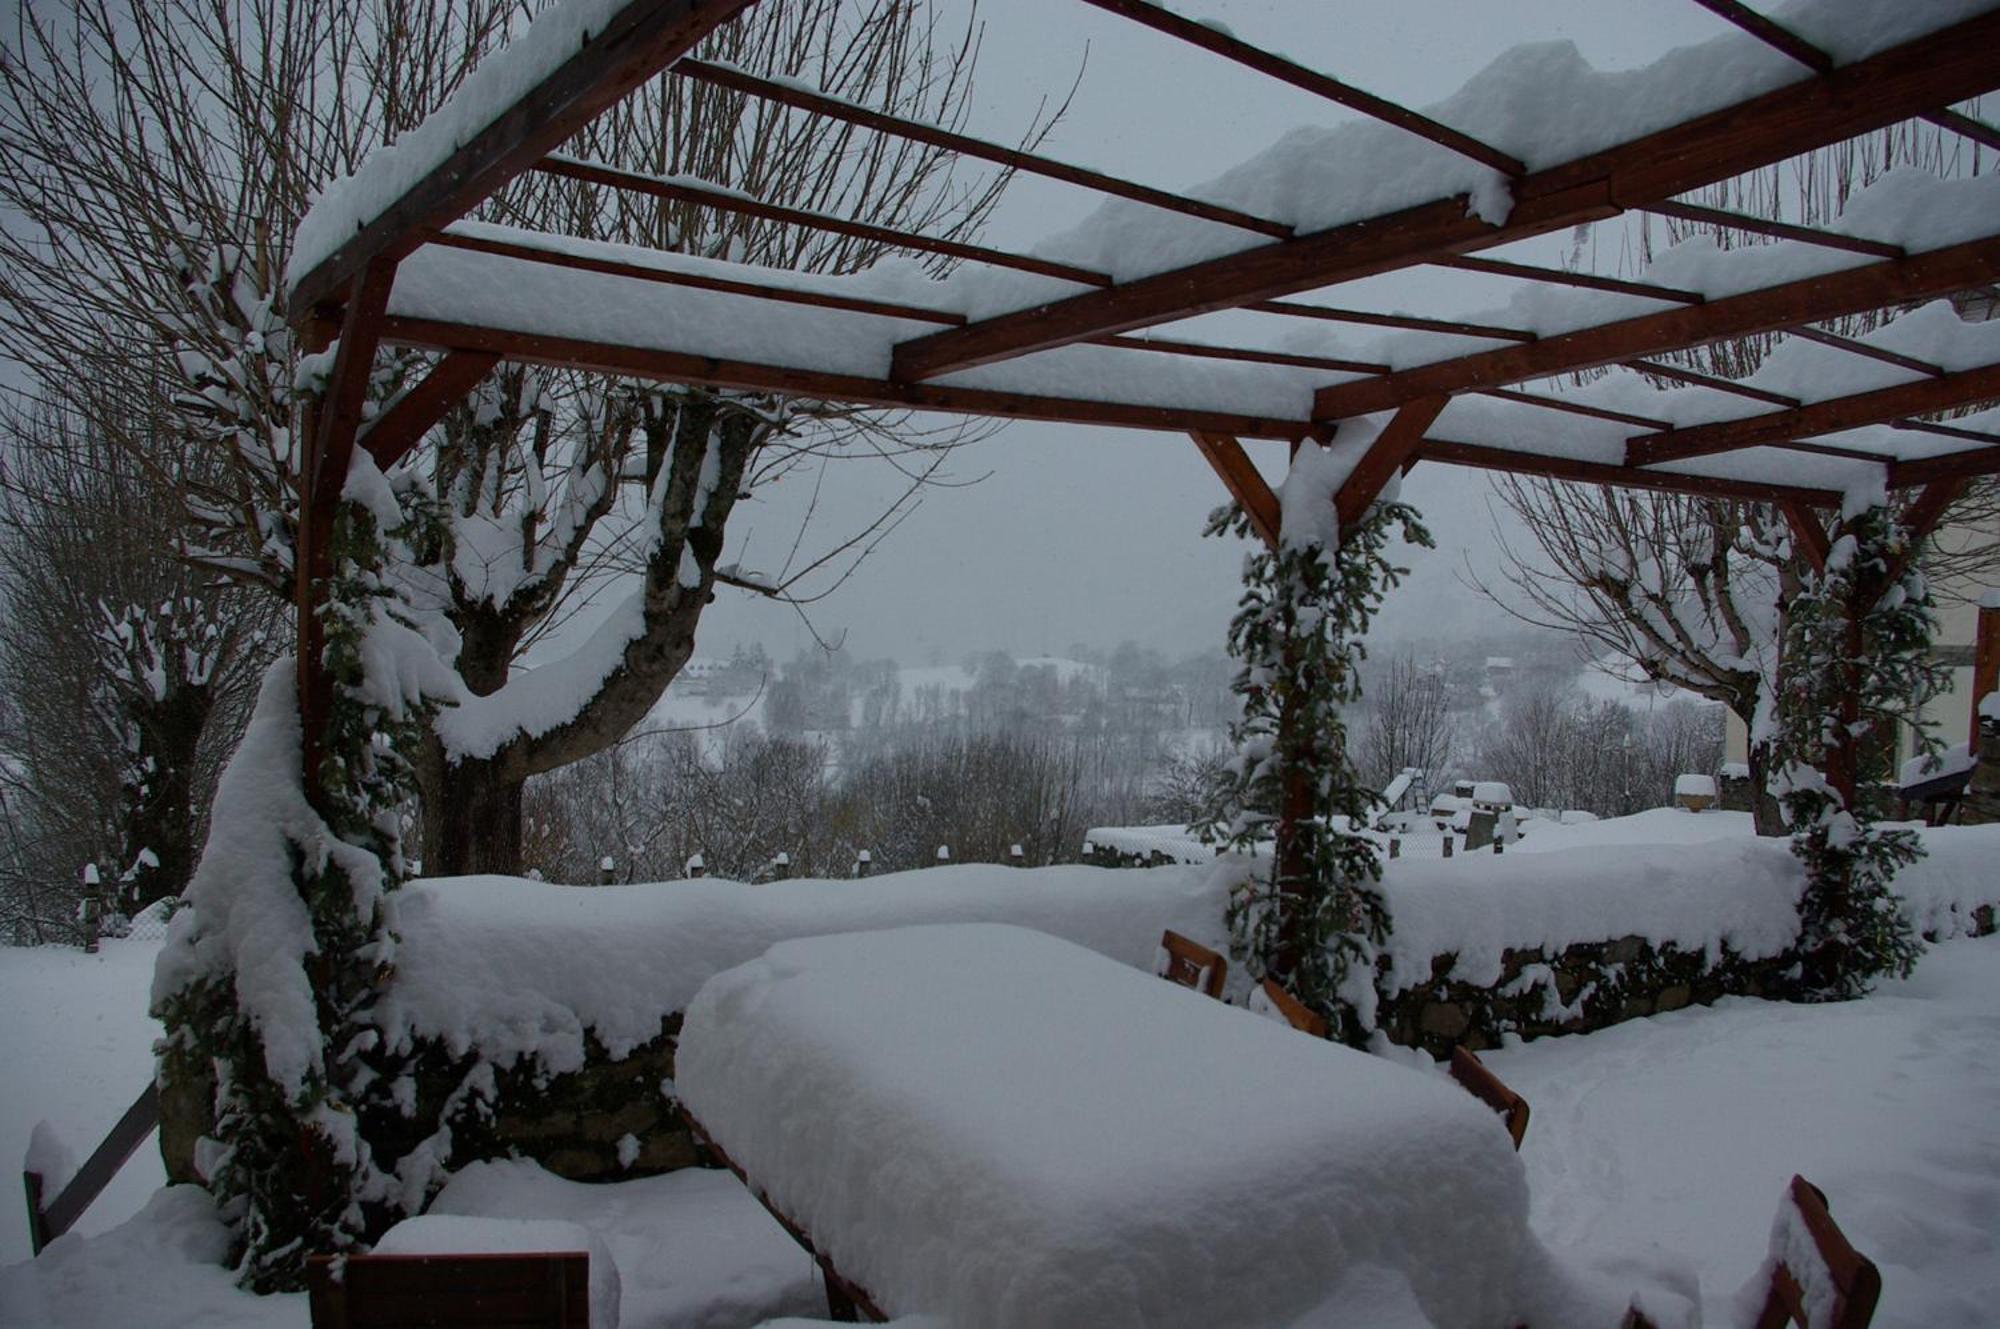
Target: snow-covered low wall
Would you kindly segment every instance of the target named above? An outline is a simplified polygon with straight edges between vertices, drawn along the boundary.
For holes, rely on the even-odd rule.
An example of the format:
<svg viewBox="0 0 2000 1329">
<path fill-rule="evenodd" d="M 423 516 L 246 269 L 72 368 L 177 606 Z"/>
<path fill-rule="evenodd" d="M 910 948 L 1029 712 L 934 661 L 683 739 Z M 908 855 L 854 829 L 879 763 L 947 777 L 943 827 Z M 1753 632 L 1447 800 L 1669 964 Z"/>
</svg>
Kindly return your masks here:
<svg viewBox="0 0 2000 1329">
<path fill-rule="evenodd" d="M 1378 979 L 1378 1022 L 1392 1041 L 1445 1057 L 1454 1045 L 1488 1048 L 1510 1033 L 1524 1038 L 1594 1029 L 1731 995 L 1761 995 L 1791 966 L 1804 875 L 1786 840 L 1734 835 L 1705 841 L 1655 844 L 1589 844 L 1550 852 L 1398 861 L 1384 879 L 1394 925 Z M 2000 826 L 1925 830 L 1926 857 L 1895 880 L 1918 930 L 1931 940 L 1992 933 L 2000 897 Z"/>
<path fill-rule="evenodd" d="M 963 865 L 856 880 L 793 880 L 754 886 L 712 879 L 626 886 L 568 887 L 497 876 L 418 881 L 395 896 L 400 952 L 383 1013 L 392 1039 L 415 1052 L 419 1070 L 405 1096 L 413 1141 L 452 1121 L 451 1167 L 479 1158 L 520 1153 L 571 1179 L 600 1179 L 680 1168 L 696 1158 L 673 1104 L 674 1057 L 682 1013 L 706 979 L 793 937 L 934 923 L 1003 922 L 1052 933 L 1134 967 L 1149 969 L 1164 928 L 1223 949 L 1226 871 L 1207 863 L 1132 871 Z M 1730 994 L 1757 994 L 1788 965 L 1802 878 L 1783 841 L 1759 840 L 1713 814 L 1660 813 L 1661 825 L 1602 823 L 1560 830 L 1575 846 L 1492 854 L 1388 862 L 1384 881 L 1395 929 L 1381 961 L 1378 1021 L 1394 1041 L 1444 1055 L 1453 1045 L 1494 1046 L 1502 1036 L 1581 1031 Z M 1935 937 L 1990 932 L 2000 895 L 2000 826 L 1925 831 L 1929 856 L 1897 879 L 1919 929 Z M 213 1091 L 169 1064 L 163 1147 L 176 1180 L 190 1180 Z M 1670 844 L 1632 843 L 1626 835 L 1713 834 L 1715 838 Z M 1241 999 L 1247 984 L 1235 965 L 1230 989 Z"/>
</svg>

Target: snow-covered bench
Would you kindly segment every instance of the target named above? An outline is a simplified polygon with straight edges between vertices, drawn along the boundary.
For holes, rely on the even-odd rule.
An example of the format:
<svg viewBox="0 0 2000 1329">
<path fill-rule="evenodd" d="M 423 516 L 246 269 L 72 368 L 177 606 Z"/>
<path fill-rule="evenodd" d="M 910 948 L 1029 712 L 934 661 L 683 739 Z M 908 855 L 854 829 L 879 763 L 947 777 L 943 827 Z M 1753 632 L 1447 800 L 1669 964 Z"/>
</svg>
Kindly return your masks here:
<svg viewBox="0 0 2000 1329">
<path fill-rule="evenodd" d="M 689 1006 L 678 1050 L 676 1089 L 687 1110 L 767 1203 L 855 1294 L 886 1314 L 941 1313 L 955 1329 L 1029 1324 L 1285 1326 L 1313 1313 L 1392 1304 L 1405 1319 L 1370 1313 L 1350 1322 L 1500 1329 L 1534 1319 L 1531 1284 L 1544 1266 L 1526 1224 L 1528 1194 L 1521 1164 L 1491 1115 L 1448 1079 L 1312 1038 L 1043 934 L 1004 925 L 970 923 L 798 939 L 710 980 Z"/>
</svg>

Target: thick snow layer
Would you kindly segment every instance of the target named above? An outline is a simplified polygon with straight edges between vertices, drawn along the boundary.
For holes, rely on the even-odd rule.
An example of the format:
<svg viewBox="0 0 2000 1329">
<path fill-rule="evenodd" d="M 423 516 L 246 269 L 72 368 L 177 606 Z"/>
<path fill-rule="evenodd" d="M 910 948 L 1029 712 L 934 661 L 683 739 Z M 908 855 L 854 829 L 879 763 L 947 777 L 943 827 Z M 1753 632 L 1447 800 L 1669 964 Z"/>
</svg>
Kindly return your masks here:
<svg viewBox="0 0 2000 1329">
<path fill-rule="evenodd" d="M 293 665 L 288 656 L 267 670 L 252 718 L 218 785 L 205 849 L 184 896 L 190 906 L 175 915 L 155 973 L 152 1001 L 156 1004 L 200 978 L 231 973 L 239 1006 L 259 1028 L 268 1073 L 279 1085 L 295 1089 L 322 1064 L 322 1046 L 315 1003 L 305 972 L 305 958 L 317 951 L 307 910 L 293 883 L 290 869 L 295 846 L 313 846 L 328 854 L 343 850 L 306 802 L 300 780 L 300 734 Z M 380 874 L 372 858 L 355 864 L 358 890 Z"/>
<path fill-rule="evenodd" d="M 564 0 L 547 8 L 499 50 L 486 56 L 450 99 L 392 144 L 373 148 L 355 172 L 322 188 L 298 226 L 286 277 L 289 288 L 377 217 L 559 67 L 606 26 L 632 0 Z"/>
<path fill-rule="evenodd" d="M 1559 850 L 1647 845 L 1696 844 L 1719 840 L 1753 839 L 1755 831 L 1750 813 L 1712 810 L 1696 815 L 1679 808 L 1658 808 L 1619 818 L 1557 823 L 1539 817 L 1527 823 L 1519 845 L 1509 845 L 1508 854 L 1539 854 Z"/>
<path fill-rule="evenodd" d="M 1805 1007 L 1739 1000 L 1484 1054 L 1491 1067 L 1532 1102 L 1535 1116 L 1524 1146 L 1533 1227 L 1566 1264 L 1628 1269 L 1636 1251 L 1697 1274 L 1706 1325 L 1738 1324 L 1734 1293 L 1755 1275 L 1782 1188 L 1795 1170 L 1825 1187 L 1845 1232 L 1886 1274 L 1877 1329 L 1989 1329 L 2000 1250 L 1990 1215 L 2000 1211 L 2000 1140 L 1989 1127 L 2000 1084 L 1991 1052 L 2000 1031 L 2000 938 L 1947 942 L 1928 951 L 1913 981 L 1888 983 L 1867 1000 Z M 775 1315 L 814 1317 L 820 1309 L 808 1262 L 725 1174 L 692 1172 L 612 1185 L 570 1184 L 523 1163 L 494 1163 L 462 1171 L 433 1207 L 495 1216 L 569 1218 L 602 1233 L 621 1269 L 626 1329 L 737 1329 Z M 145 1147 L 72 1233 L 29 1262 L 20 1204 L 0 1216 L 0 1324 L 71 1329 L 306 1329 L 303 1296 L 251 1297 L 219 1263 L 228 1242 L 206 1196 L 190 1186 L 161 1192 L 157 1155 Z M 152 944 L 112 941 L 98 957 L 59 947 L 0 948 L 0 1041 L 12 1066 L 46 1073 L 0 1075 L 0 1141 L 22 1148 L 38 1116 L 61 1121 L 78 1142 L 94 1140 L 122 1108 L 126 1085 L 143 1083 L 158 1026 L 144 1014 Z M 1989 827 L 1928 833 L 1933 857 L 1901 878 L 1906 888 L 1926 877 L 1955 845 L 1966 876 L 1991 889 L 1995 844 Z M 946 1329 L 937 1318 L 905 1318 L 911 1329 Z M 1615 1315 L 1550 1323 L 1617 1324 Z"/>
<path fill-rule="evenodd" d="M 1216 858 L 1216 850 L 1193 835 L 1188 826 L 1179 824 L 1127 827 L 1095 827 L 1086 832 L 1083 843 L 1087 855 L 1092 847 L 1111 850 L 1144 859 L 1155 853 L 1165 854 L 1173 861 L 1190 864 L 1210 863 Z"/>
<path fill-rule="evenodd" d="M 1899 771 L 1898 786 L 1906 787 L 1947 776 L 1965 775 L 1975 768 L 1976 758 L 1965 742 L 1947 747 L 1934 755 L 1917 755 L 1903 762 Z"/>
<path fill-rule="evenodd" d="M 1794 1172 L 1825 1189 L 1835 1218 L 1854 1245 L 1881 1267 L 1885 1289 L 1875 1329 L 1988 1329 L 2000 1274 L 2000 1135 L 1993 1128 L 2000 1092 L 2000 937 L 1950 942 L 1931 949 L 1909 981 L 1889 981 L 1865 1001 L 1799 1006 L 1740 998 L 1624 1024 L 1586 1036 L 1545 1039 L 1482 1055 L 1491 1069 L 1532 1104 L 1533 1120 L 1521 1151 L 1531 1184 L 1533 1227 L 1559 1253 L 1657 1246 L 1685 1258 L 1700 1274 L 1705 1325 L 1748 1324 L 1756 1309 L 1737 1305 L 1738 1289 L 1753 1295 L 1774 1214 Z"/>
<path fill-rule="evenodd" d="M 1802 870 L 1784 840 L 1748 838 L 1669 846 L 1630 846 L 1613 857 L 1598 849 L 1569 849 L 1537 854 L 1461 857 L 1450 860 L 1400 859 L 1382 882 L 1395 928 L 1383 949 L 1390 958 L 1389 990 L 1395 992 L 1430 979 L 1433 956 L 1456 953 L 1453 977 L 1481 986 L 1499 981 L 1504 950 L 1537 946 L 1547 954 L 1572 944 L 1636 935 L 1656 944 L 1672 941 L 1683 950 L 1707 950 L 1718 959 L 1724 943 L 1744 958 L 1770 957 L 1783 951 L 1798 935 L 1797 901 L 1805 883 Z M 1522 841 L 1524 847 L 1543 831 L 1539 827 Z"/>
<path fill-rule="evenodd" d="M 525 1159 L 475 1163 L 458 1172 L 429 1206 L 431 1215 L 466 1215 L 486 1218 L 566 1220 L 591 1234 L 593 1251 L 608 1250 L 620 1279 L 621 1329 L 734 1329 L 772 1315 L 806 1314 L 824 1306 L 811 1260 L 729 1173 L 695 1169 L 610 1185 L 572 1182 L 556 1176 Z"/>
<path fill-rule="evenodd" d="M 399 893 L 401 944 L 396 979 L 382 1006 L 385 1026 L 398 1035 L 440 1038 L 456 1051 L 476 1047 L 503 1065 L 526 1055 L 554 1073 L 582 1065 L 587 1029 L 615 1056 L 657 1036 L 663 1015 L 683 1009 L 708 976 L 755 957 L 784 938 L 931 922 L 1010 921 L 1067 938 L 1137 969 L 1149 967 L 1162 930 L 1171 928 L 1212 947 L 1223 944 L 1222 904 L 1209 867 L 1177 867 L 1140 871 L 1071 867 L 1020 869 L 996 865 L 965 865 L 848 881 L 799 879 L 752 887 L 716 879 L 628 886 L 568 887 L 491 876 L 416 882 Z"/>
<path fill-rule="evenodd" d="M 0 1051 L 6 1070 L 0 1073 L 0 1160 L 17 1167 L 28 1159 L 37 1122 L 53 1123 L 63 1143 L 80 1162 L 94 1148 L 143 1089 L 153 1073 L 152 1044 L 163 1031 L 147 1014 L 147 997 L 158 945 L 133 939 L 105 939 L 95 956 L 67 946 L 0 947 Z M 150 1139 L 77 1223 L 76 1232 L 95 1234 L 131 1217 L 165 1178 L 157 1151 Z M 28 1258 L 30 1247 L 23 1203 L 0 1204 L 0 1264 Z"/>
<path fill-rule="evenodd" d="M 620 1329 L 620 1274 L 602 1240 L 582 1225 L 563 1219 L 465 1216 L 432 1213 L 402 1220 L 389 1229 L 373 1248 L 376 1254 L 419 1255 L 444 1255 L 583 1252 L 589 1259 L 589 1329 Z"/>
<path fill-rule="evenodd" d="M 1406 1281 L 1429 1325 L 1510 1326 L 1532 1241 L 1522 1223 L 1527 1200 L 1516 1155 L 1491 1113 L 1446 1080 L 1293 1032 L 1046 935 L 1012 927 L 961 924 L 793 940 L 708 982 L 689 1008 L 677 1055 L 677 1090 L 693 1114 L 776 1205 L 811 1233 L 823 1253 L 891 1313 L 943 1312 L 957 1329 L 1023 1324 L 1284 1326 L 1365 1269 Z"/>
<path fill-rule="evenodd" d="M 1715 776 L 1696 773 L 1684 773 L 1675 778 L 1674 791 L 1677 797 L 1695 797 L 1716 798 L 1717 792 Z"/>
</svg>

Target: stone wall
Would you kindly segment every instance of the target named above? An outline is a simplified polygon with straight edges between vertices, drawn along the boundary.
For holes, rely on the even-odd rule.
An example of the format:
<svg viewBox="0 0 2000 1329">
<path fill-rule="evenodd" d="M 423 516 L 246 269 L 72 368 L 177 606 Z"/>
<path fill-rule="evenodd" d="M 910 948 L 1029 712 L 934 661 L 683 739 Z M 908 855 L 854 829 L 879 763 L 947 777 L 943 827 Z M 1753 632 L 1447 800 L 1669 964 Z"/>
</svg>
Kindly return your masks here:
<svg viewBox="0 0 2000 1329">
<path fill-rule="evenodd" d="M 1792 963 L 1789 955 L 1751 961 L 1726 951 L 1717 956 L 1679 949 L 1670 943 L 1657 947 L 1635 935 L 1613 941 L 1572 945 L 1549 957 L 1536 948 L 1504 951 L 1499 982 L 1489 988 L 1452 979 L 1456 955 L 1435 956 L 1429 979 L 1381 1000 L 1378 1022 L 1391 1041 L 1447 1058 L 1455 1045 L 1481 1050 L 1498 1046 L 1505 1033 L 1527 1038 L 1592 1031 L 1629 1020 L 1712 1002 L 1726 995 L 1761 996 Z M 1986 903 L 1970 911 L 1969 935 L 1984 936 L 1996 932 L 1995 906 Z"/>
</svg>

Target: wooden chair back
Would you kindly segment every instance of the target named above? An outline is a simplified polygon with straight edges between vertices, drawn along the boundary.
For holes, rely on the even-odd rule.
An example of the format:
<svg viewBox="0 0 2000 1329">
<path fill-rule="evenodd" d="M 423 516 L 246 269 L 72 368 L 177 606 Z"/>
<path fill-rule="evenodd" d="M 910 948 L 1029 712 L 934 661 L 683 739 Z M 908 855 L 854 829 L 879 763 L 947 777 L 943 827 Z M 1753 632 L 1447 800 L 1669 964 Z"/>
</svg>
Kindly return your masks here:
<svg viewBox="0 0 2000 1329">
<path fill-rule="evenodd" d="M 1765 1305 L 1756 1323 L 1758 1329 L 1781 1329 L 1791 1323 L 1806 1329 L 1863 1329 L 1870 1323 L 1880 1297 L 1881 1277 L 1873 1262 L 1856 1252 L 1831 1216 L 1823 1191 L 1795 1174 L 1773 1225 L 1772 1254 L 1776 1257 Z M 1808 1318 L 1812 1303 L 1819 1301 L 1825 1312 L 1820 1319 Z"/>
<path fill-rule="evenodd" d="M 583 1252 L 518 1254 L 314 1256 L 307 1266 L 312 1329 L 590 1329 L 589 1256 Z"/>
<path fill-rule="evenodd" d="M 1294 1028 L 1320 1038 L 1325 1038 L 1328 1033 L 1328 1023 L 1324 1017 L 1306 1006 L 1273 979 L 1267 977 L 1250 993 L 1249 1008 L 1260 1014 L 1273 1015 L 1287 1022 Z"/>
<path fill-rule="evenodd" d="M 1179 985 L 1193 989 L 1218 999 L 1222 997 L 1227 969 L 1226 958 L 1170 929 L 1164 931 L 1154 970 L 1155 974 Z"/>
<path fill-rule="evenodd" d="M 1517 1150 L 1521 1147 L 1530 1114 L 1528 1103 L 1496 1077 L 1473 1052 L 1461 1046 L 1453 1049 L 1449 1073 L 1465 1088 L 1501 1116 Z"/>
</svg>

